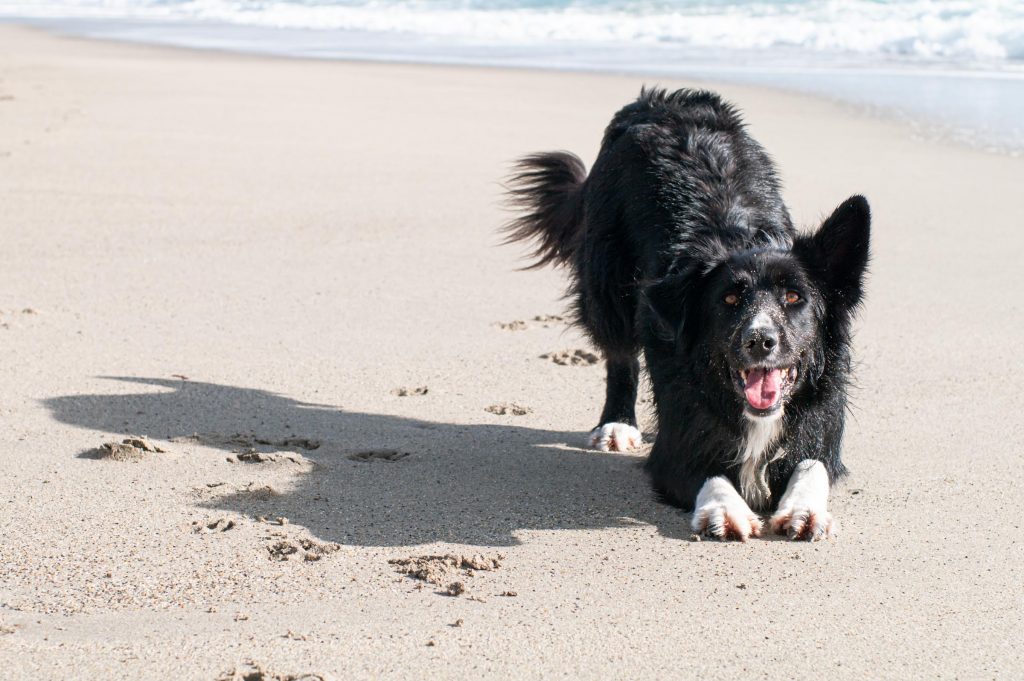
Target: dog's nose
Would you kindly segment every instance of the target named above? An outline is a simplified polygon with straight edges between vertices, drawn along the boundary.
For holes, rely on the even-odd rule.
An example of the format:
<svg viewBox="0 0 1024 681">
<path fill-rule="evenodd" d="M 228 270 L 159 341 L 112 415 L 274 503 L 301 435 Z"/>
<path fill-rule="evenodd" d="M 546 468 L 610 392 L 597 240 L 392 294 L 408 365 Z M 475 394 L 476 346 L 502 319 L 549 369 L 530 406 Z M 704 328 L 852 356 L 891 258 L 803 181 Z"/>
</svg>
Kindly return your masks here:
<svg viewBox="0 0 1024 681">
<path fill-rule="evenodd" d="M 742 338 L 742 344 L 744 349 L 751 359 L 757 360 L 761 360 L 770 356 L 779 343 L 779 337 L 776 329 L 766 326 L 750 326 L 745 329 Z"/>
</svg>

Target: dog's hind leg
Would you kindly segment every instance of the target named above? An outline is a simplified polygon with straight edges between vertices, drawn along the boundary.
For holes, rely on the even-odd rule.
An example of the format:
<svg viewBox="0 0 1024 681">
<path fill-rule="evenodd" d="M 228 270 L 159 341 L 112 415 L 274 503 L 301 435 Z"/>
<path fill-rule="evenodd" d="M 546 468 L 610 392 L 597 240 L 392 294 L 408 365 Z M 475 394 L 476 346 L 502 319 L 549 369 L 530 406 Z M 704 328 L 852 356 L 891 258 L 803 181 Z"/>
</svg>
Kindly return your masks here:
<svg viewBox="0 0 1024 681">
<path fill-rule="evenodd" d="M 637 427 L 635 408 L 640 370 L 638 358 L 639 346 L 636 333 L 636 268 L 630 253 L 618 239 L 593 239 L 588 243 L 579 262 L 578 277 L 575 285 L 577 321 L 584 327 L 595 344 L 601 349 L 606 361 L 607 380 L 605 402 L 598 425 L 590 432 L 587 445 L 603 451 L 625 451 L 642 445 L 641 434 Z"/>
<path fill-rule="evenodd" d="M 607 382 L 605 403 L 598 427 L 591 431 L 588 440 L 589 446 L 604 451 L 625 451 L 642 445 L 642 436 L 637 427 L 635 412 L 635 406 L 640 368 L 639 361 L 635 355 L 606 355 Z"/>
</svg>

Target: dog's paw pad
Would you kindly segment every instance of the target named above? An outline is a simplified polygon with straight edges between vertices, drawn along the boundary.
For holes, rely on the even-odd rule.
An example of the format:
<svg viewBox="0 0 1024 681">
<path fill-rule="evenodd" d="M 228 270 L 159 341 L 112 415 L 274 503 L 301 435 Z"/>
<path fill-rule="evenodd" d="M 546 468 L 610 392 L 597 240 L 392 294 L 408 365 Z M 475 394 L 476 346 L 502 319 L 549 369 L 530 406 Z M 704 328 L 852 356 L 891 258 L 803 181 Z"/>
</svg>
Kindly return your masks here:
<svg viewBox="0 0 1024 681">
<path fill-rule="evenodd" d="M 792 540 L 798 540 L 817 541 L 821 539 L 832 538 L 838 535 L 838 524 L 826 509 L 812 509 L 808 507 L 791 507 L 781 509 L 774 514 L 770 521 L 770 526 L 776 534 L 787 535 Z"/>
<path fill-rule="evenodd" d="M 743 542 L 752 537 L 759 537 L 762 530 L 762 522 L 741 499 L 736 500 L 740 503 L 735 503 L 731 500 L 714 500 L 696 509 L 693 516 L 691 527 L 694 532 L 722 540 L 734 539 Z"/>
<path fill-rule="evenodd" d="M 637 448 L 643 444 L 642 435 L 636 427 L 623 423 L 611 422 L 598 427 L 589 433 L 587 442 L 589 447 L 602 451 L 615 451 L 622 452 Z"/>
</svg>

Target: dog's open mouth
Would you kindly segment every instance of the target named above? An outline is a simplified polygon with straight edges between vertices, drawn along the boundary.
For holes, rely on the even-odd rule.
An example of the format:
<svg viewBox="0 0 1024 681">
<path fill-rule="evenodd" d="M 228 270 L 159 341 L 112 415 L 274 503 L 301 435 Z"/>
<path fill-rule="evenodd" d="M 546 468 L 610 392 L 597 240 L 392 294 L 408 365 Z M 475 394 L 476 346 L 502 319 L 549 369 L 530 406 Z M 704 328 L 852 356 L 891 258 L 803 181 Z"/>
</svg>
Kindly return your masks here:
<svg viewBox="0 0 1024 681">
<path fill-rule="evenodd" d="M 773 412 L 781 406 L 783 398 L 792 386 L 797 377 L 797 366 L 778 368 L 752 367 L 735 371 L 737 383 L 752 411 L 759 415 L 765 415 Z"/>
</svg>

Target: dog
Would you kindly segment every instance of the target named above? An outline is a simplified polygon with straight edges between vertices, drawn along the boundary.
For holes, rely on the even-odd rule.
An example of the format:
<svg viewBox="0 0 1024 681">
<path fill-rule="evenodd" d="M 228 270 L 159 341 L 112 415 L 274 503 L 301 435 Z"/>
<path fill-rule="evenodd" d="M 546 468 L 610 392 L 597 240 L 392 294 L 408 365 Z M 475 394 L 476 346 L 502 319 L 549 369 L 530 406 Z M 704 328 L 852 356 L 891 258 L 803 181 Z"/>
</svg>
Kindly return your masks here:
<svg viewBox="0 0 1024 681">
<path fill-rule="evenodd" d="M 533 268 L 551 264 L 568 266 L 574 321 L 604 354 L 607 376 L 605 404 L 588 444 L 603 451 L 623 451 L 641 446 L 635 411 L 642 350 L 653 393 L 658 430 L 645 466 L 660 499 L 692 513 L 692 531 L 714 537 L 744 541 L 763 532 L 761 513 L 768 514 L 772 532 L 812 541 L 835 535 L 838 526 L 827 509 L 831 486 L 847 473 L 840 456 L 851 373 L 851 324 L 862 302 L 869 256 L 870 208 L 863 195 L 844 200 L 813 234 L 798 233 L 785 206 L 773 161 L 748 133 L 737 109 L 711 91 L 645 89 L 611 119 L 589 176 L 580 158 L 568 152 L 539 153 L 518 160 L 508 184 L 510 203 L 521 214 L 506 226 L 507 241 L 533 243 Z"/>
</svg>

